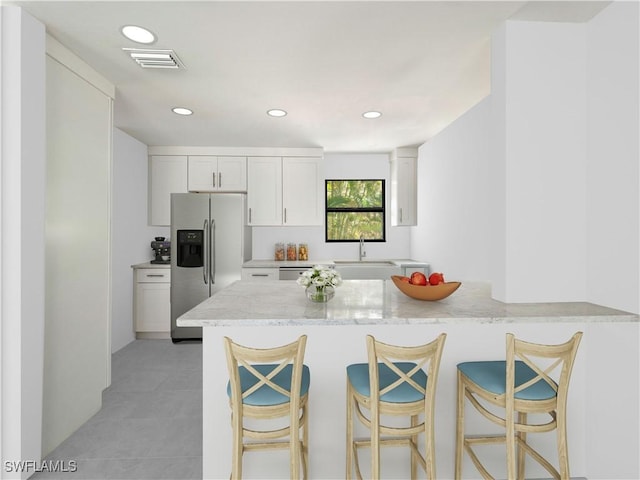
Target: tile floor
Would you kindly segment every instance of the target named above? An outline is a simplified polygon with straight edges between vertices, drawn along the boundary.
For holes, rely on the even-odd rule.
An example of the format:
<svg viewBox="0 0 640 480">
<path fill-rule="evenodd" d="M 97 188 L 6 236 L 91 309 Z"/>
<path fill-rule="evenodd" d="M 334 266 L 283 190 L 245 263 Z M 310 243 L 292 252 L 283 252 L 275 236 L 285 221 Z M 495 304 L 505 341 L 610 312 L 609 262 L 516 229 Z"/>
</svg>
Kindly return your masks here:
<svg viewBox="0 0 640 480">
<path fill-rule="evenodd" d="M 38 473 L 30 477 L 35 480 L 54 479 L 202 479 L 202 344 L 197 342 L 182 342 L 174 344 L 169 340 L 136 340 L 112 355 L 112 385 L 103 392 L 103 408 L 50 454 L 45 460 L 77 461 L 77 472 Z"/>
</svg>

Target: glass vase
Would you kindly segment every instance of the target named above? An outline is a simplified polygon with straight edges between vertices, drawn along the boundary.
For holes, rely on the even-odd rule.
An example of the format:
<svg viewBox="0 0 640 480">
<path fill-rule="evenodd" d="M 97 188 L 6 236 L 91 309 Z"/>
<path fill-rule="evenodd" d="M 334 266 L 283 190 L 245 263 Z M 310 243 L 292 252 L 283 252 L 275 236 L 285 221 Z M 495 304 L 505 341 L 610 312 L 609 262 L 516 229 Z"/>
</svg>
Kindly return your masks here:
<svg viewBox="0 0 640 480">
<path fill-rule="evenodd" d="M 319 286 L 311 285 L 306 288 L 306 292 L 307 298 L 313 302 L 320 303 L 325 303 L 329 301 L 334 296 L 335 290 L 333 286 Z"/>
</svg>

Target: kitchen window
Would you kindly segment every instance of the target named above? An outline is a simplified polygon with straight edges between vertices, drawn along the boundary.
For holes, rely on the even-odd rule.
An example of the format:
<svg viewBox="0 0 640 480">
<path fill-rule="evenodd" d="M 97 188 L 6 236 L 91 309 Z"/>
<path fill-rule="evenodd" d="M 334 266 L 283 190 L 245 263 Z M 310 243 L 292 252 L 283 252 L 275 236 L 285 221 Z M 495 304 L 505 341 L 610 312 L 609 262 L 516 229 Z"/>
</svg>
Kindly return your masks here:
<svg viewBox="0 0 640 480">
<path fill-rule="evenodd" d="M 385 242 L 385 184 L 383 179 L 349 180 L 325 180 L 326 208 L 326 233 L 325 238 L 327 242 L 358 242 L 361 238 L 369 242 Z"/>
</svg>

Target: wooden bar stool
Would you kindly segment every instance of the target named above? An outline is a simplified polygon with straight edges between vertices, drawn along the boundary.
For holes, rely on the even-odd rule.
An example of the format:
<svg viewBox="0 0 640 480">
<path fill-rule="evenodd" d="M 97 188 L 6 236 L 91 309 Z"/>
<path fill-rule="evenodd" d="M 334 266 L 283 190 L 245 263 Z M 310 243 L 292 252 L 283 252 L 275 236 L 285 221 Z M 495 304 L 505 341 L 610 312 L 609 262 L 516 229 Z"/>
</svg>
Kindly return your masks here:
<svg viewBox="0 0 640 480">
<path fill-rule="evenodd" d="M 362 480 L 357 453 L 359 447 L 371 447 L 371 473 L 367 478 L 380 479 L 380 447 L 387 445 L 395 446 L 404 445 L 409 446 L 411 451 L 411 479 L 416 478 L 418 461 L 430 479 L 435 479 L 434 402 L 439 366 L 446 335 L 442 333 L 436 340 L 424 345 L 411 347 L 390 345 L 377 341 L 372 335 L 367 336 L 368 363 L 356 364 L 347 366 L 347 439 L 346 478 L 351 480 L 354 463 L 357 477 Z M 354 410 L 359 421 L 370 429 L 370 439 L 362 440 L 353 438 L 354 433 L 353 416 Z M 388 426 L 381 423 L 381 415 L 410 417 L 410 424 L 405 427 Z M 418 436 L 421 432 L 425 434 L 425 456 L 421 454 L 418 447 Z M 369 410 L 368 417 L 362 410 Z"/>
<path fill-rule="evenodd" d="M 275 348 L 259 349 L 238 345 L 225 336 L 224 341 L 230 380 L 227 386 L 232 414 L 233 442 L 231 479 L 235 480 L 242 478 L 242 459 L 244 451 L 270 449 L 290 449 L 290 475 L 292 479 L 300 479 L 300 467 L 302 463 L 303 478 L 307 479 L 308 457 L 308 422 L 307 411 L 310 376 L 309 368 L 303 362 L 307 336 L 303 335 L 295 342 Z M 288 416 L 288 425 L 279 428 L 258 430 L 244 427 L 243 419 L 248 418 L 267 421 Z M 287 436 L 287 440 L 273 441 Z"/>
<path fill-rule="evenodd" d="M 467 453 L 484 479 L 493 479 L 472 449 L 474 445 L 506 443 L 507 479 L 524 478 L 525 453 L 537 461 L 556 479 L 569 479 L 569 461 L 568 457 L 566 413 L 568 388 L 576 353 L 583 333 L 578 331 L 568 342 L 557 345 L 543 345 L 517 340 L 513 334 L 507 334 L 506 349 L 506 361 L 482 361 L 461 363 L 457 367 L 458 391 L 455 478 L 461 479 L 463 451 Z M 464 419 L 465 397 L 470 404 L 487 419 L 505 429 L 505 435 L 464 435 Z M 527 443 L 527 434 L 552 431 L 556 429 L 559 471 Z M 543 418 L 533 422 L 528 421 L 527 414 L 544 414 Z"/>
</svg>

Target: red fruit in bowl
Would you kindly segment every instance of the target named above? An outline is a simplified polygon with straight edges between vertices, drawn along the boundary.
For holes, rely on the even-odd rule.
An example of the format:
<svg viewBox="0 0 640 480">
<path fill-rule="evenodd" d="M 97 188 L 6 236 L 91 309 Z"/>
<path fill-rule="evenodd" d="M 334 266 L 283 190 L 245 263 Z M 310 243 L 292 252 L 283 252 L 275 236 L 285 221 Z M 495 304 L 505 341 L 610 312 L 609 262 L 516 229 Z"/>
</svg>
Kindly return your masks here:
<svg viewBox="0 0 640 480">
<path fill-rule="evenodd" d="M 444 277 L 442 273 L 432 273 L 429 277 L 429 284 L 432 285 L 438 285 L 444 283 L 445 283 Z"/>
<path fill-rule="evenodd" d="M 413 272 L 410 278 L 410 283 L 414 285 L 419 285 L 423 286 L 428 284 L 426 276 L 423 273 L 419 272 Z"/>
<path fill-rule="evenodd" d="M 411 283 L 411 281 L 409 277 L 404 276 L 400 276 L 399 278 L 402 282 Z"/>
</svg>

